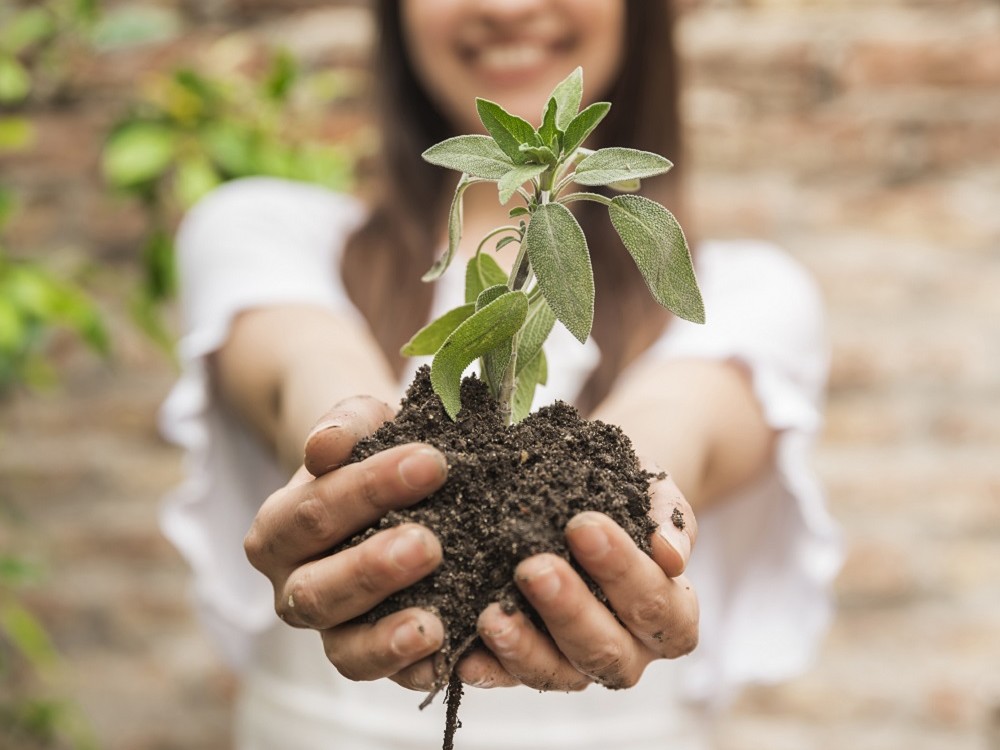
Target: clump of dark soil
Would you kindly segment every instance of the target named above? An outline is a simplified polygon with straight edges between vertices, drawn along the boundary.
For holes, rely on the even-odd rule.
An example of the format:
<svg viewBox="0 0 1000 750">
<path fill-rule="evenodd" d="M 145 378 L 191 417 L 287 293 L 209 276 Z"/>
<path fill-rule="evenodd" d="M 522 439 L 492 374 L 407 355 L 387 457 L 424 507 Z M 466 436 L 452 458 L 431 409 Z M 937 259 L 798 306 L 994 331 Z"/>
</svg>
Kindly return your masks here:
<svg viewBox="0 0 1000 750">
<path fill-rule="evenodd" d="M 468 377 L 462 384 L 462 409 L 452 422 L 430 384 L 429 368 L 423 366 L 409 388 L 398 415 L 356 446 L 351 459 L 356 462 L 393 446 L 410 442 L 427 442 L 446 454 L 450 470 L 446 484 L 429 498 L 409 508 L 388 513 L 379 524 L 346 542 L 348 547 L 383 529 L 408 522 L 421 523 L 436 532 L 444 551 L 444 561 L 433 574 L 388 599 L 363 617 L 370 622 L 411 605 L 435 610 L 445 626 L 446 641 L 440 653 L 437 688 L 444 688 L 459 657 L 476 641 L 476 618 L 492 601 L 525 611 L 539 627 L 544 627 L 513 583 L 513 570 L 520 561 L 541 551 L 559 554 L 572 562 L 564 537 L 564 526 L 574 515 L 588 509 L 605 513 L 622 526 L 645 552 L 650 553 L 649 536 L 656 528 L 648 515 L 650 474 L 641 468 L 627 437 L 619 428 L 597 421 L 582 420 L 574 407 L 558 402 L 534 413 L 518 424 L 505 426 L 484 382 Z M 599 598 L 605 601 L 599 589 L 583 574 Z"/>
</svg>

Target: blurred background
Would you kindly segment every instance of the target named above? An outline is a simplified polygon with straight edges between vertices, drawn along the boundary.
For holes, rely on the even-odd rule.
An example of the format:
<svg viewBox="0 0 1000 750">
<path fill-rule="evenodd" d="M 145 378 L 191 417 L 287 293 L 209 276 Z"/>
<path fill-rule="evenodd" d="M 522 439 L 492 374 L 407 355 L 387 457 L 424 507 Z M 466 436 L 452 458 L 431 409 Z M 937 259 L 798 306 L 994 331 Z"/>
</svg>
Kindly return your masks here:
<svg viewBox="0 0 1000 750">
<path fill-rule="evenodd" d="M 279 174 L 346 189 L 375 145 L 366 126 L 364 60 L 372 32 L 366 3 L 358 0 L 0 0 L 0 748 L 214 749 L 228 747 L 228 711 L 234 684 L 201 634 L 188 603 L 186 569 L 156 529 L 159 499 L 181 478 L 181 457 L 157 436 L 156 411 L 176 375 L 170 348 L 176 325 L 170 239 L 182 210 L 219 182 L 248 174 Z M 722 750 L 1000 749 L 1000 2 L 990 0 L 685 0 L 681 31 L 696 221 L 705 235 L 761 237 L 783 245 L 815 273 L 827 297 L 834 354 L 827 427 L 815 459 L 849 543 L 849 559 L 837 583 L 838 615 L 813 671 L 786 685 L 750 690 L 719 727 Z"/>
</svg>

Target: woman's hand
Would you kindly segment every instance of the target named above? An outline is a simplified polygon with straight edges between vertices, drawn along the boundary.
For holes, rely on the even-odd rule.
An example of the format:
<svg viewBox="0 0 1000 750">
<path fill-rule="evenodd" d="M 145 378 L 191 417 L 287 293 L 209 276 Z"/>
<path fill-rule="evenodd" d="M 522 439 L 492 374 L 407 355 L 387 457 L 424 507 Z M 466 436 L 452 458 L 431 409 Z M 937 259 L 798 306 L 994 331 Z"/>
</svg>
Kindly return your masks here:
<svg viewBox="0 0 1000 750">
<path fill-rule="evenodd" d="M 698 636 L 698 605 L 695 593 L 683 573 L 698 531 L 692 511 L 673 481 L 668 478 L 652 485 L 653 517 L 660 529 L 652 538 L 652 558 L 643 553 L 620 527 L 600 512 L 581 513 L 567 524 L 566 535 L 573 556 L 602 589 L 621 622 L 591 594 L 585 583 L 562 557 L 545 554 L 526 559 L 517 568 L 514 580 L 545 623 L 550 635 L 541 634 L 522 613 L 505 614 L 497 603 L 489 606 L 479 618 L 479 633 L 490 652 L 478 651 L 459 663 L 459 674 L 468 683 L 484 687 L 524 684 L 540 690 L 578 690 L 594 681 L 613 688 L 630 687 L 638 682 L 646 666 L 655 659 L 679 657 L 695 649 Z"/>
<path fill-rule="evenodd" d="M 289 625 L 320 630 L 328 658 L 344 676 L 358 681 L 388 677 L 407 684 L 408 667 L 423 660 L 422 668 L 430 668 L 429 656 L 439 650 L 443 641 L 443 627 L 439 619 L 423 609 L 411 608 L 394 613 L 373 624 L 344 624 L 380 603 L 384 598 L 424 577 L 440 564 L 442 553 L 438 540 L 427 528 L 411 523 L 378 533 L 357 546 L 329 556 L 328 550 L 371 524 L 390 510 L 412 505 L 443 485 L 448 470 L 444 455 L 428 445 L 410 444 L 387 450 L 358 463 L 343 466 L 356 442 L 393 416 L 390 407 L 374 399 L 362 397 L 341 402 L 318 423 L 306 441 L 304 466 L 262 505 L 244 542 L 249 561 L 269 578 L 274 586 L 276 612 Z"/>
</svg>

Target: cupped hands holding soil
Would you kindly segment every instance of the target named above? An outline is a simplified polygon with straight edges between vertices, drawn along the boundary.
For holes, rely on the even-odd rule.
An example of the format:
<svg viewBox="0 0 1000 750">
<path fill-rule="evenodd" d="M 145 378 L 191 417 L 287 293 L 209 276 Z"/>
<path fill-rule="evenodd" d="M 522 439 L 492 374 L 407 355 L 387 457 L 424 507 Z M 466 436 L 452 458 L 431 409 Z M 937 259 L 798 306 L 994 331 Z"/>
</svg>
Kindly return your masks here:
<svg viewBox="0 0 1000 750">
<path fill-rule="evenodd" d="M 396 417 L 356 445 L 350 461 L 361 461 L 378 452 L 404 443 L 425 442 L 444 452 L 450 468 L 444 487 L 414 506 L 389 512 L 373 527 L 344 542 L 343 548 L 355 545 L 379 531 L 405 523 L 423 524 L 436 534 L 444 551 L 443 563 L 432 574 L 387 599 L 360 619 L 371 622 L 412 605 L 435 611 L 445 627 L 445 642 L 437 657 L 437 680 L 434 693 L 447 683 L 459 658 L 477 642 L 476 618 L 491 602 L 498 602 L 508 610 L 523 610 L 540 629 L 545 627 L 514 584 L 514 569 L 527 557 L 548 551 L 568 559 L 600 600 L 607 602 L 603 593 L 571 558 L 563 532 L 568 521 L 582 511 L 601 511 L 621 526 L 644 552 L 650 553 L 650 535 L 657 527 L 650 517 L 649 484 L 654 475 L 642 469 L 628 439 L 619 428 L 602 422 L 582 420 L 575 408 L 561 402 L 542 408 L 517 424 L 506 426 L 484 382 L 468 377 L 462 384 L 462 409 L 453 422 L 431 387 L 428 367 L 417 372 Z"/>
</svg>

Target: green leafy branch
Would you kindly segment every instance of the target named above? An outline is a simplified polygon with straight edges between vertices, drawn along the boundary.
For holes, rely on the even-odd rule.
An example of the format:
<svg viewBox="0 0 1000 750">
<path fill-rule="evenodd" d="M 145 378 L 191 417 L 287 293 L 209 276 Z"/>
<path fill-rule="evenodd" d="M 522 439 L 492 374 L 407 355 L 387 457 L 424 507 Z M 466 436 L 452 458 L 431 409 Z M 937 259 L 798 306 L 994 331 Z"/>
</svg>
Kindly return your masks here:
<svg viewBox="0 0 1000 750">
<path fill-rule="evenodd" d="M 102 156 L 102 171 L 106 182 L 117 191 L 138 201 L 147 215 L 150 228 L 143 245 L 144 287 L 134 306 L 135 317 L 147 332 L 169 350 L 173 337 L 160 323 L 158 307 L 174 296 L 176 289 L 172 236 L 175 219 L 220 183 L 243 177 L 265 175 L 321 184 L 336 190 L 345 190 L 352 181 L 354 160 L 348 147 L 325 139 L 318 117 L 332 101 L 344 96 L 353 84 L 349 76 L 337 71 L 306 73 L 287 51 L 272 50 L 260 72 L 209 75 L 185 66 L 146 81 L 145 96 L 133 103 L 132 110 L 119 120 L 107 137 Z"/>
<path fill-rule="evenodd" d="M 463 194 L 474 183 L 495 182 L 502 206 L 517 196 L 524 202 L 508 212 L 519 224 L 497 228 L 486 235 L 466 268 L 466 304 L 448 312 L 419 331 L 402 349 L 404 356 L 433 355 L 430 381 L 453 419 L 461 408 L 460 383 L 463 371 L 478 358 L 481 376 L 499 403 L 506 421 L 518 421 L 529 413 L 537 385 L 546 383 L 548 367 L 542 347 L 558 319 L 582 344 L 590 335 L 594 314 L 595 284 L 586 235 L 567 205 L 584 199 L 607 207 L 611 223 L 642 274 L 655 301 L 683 319 L 704 323 L 704 307 L 684 233 L 674 216 L 661 204 L 631 192 L 639 190 L 642 180 L 667 172 L 673 164 L 661 155 L 629 148 L 609 147 L 591 151 L 582 145 L 610 110 L 611 104 L 600 101 L 580 110 L 583 91 L 583 71 L 578 67 L 552 91 L 538 128 L 491 101 L 477 98 L 478 113 L 488 135 L 461 135 L 431 146 L 422 156 L 427 162 L 461 172 L 449 213 L 447 250 L 423 277 L 426 282 L 438 279 L 452 262 L 462 239 Z M 496 250 L 517 242 L 519 250 L 510 275 L 503 272 L 494 259 L 482 252 L 486 243 L 501 234 Z M 589 191 L 566 192 L 573 184 L 584 187 L 608 187 L 624 194 L 611 198 Z"/>
</svg>

